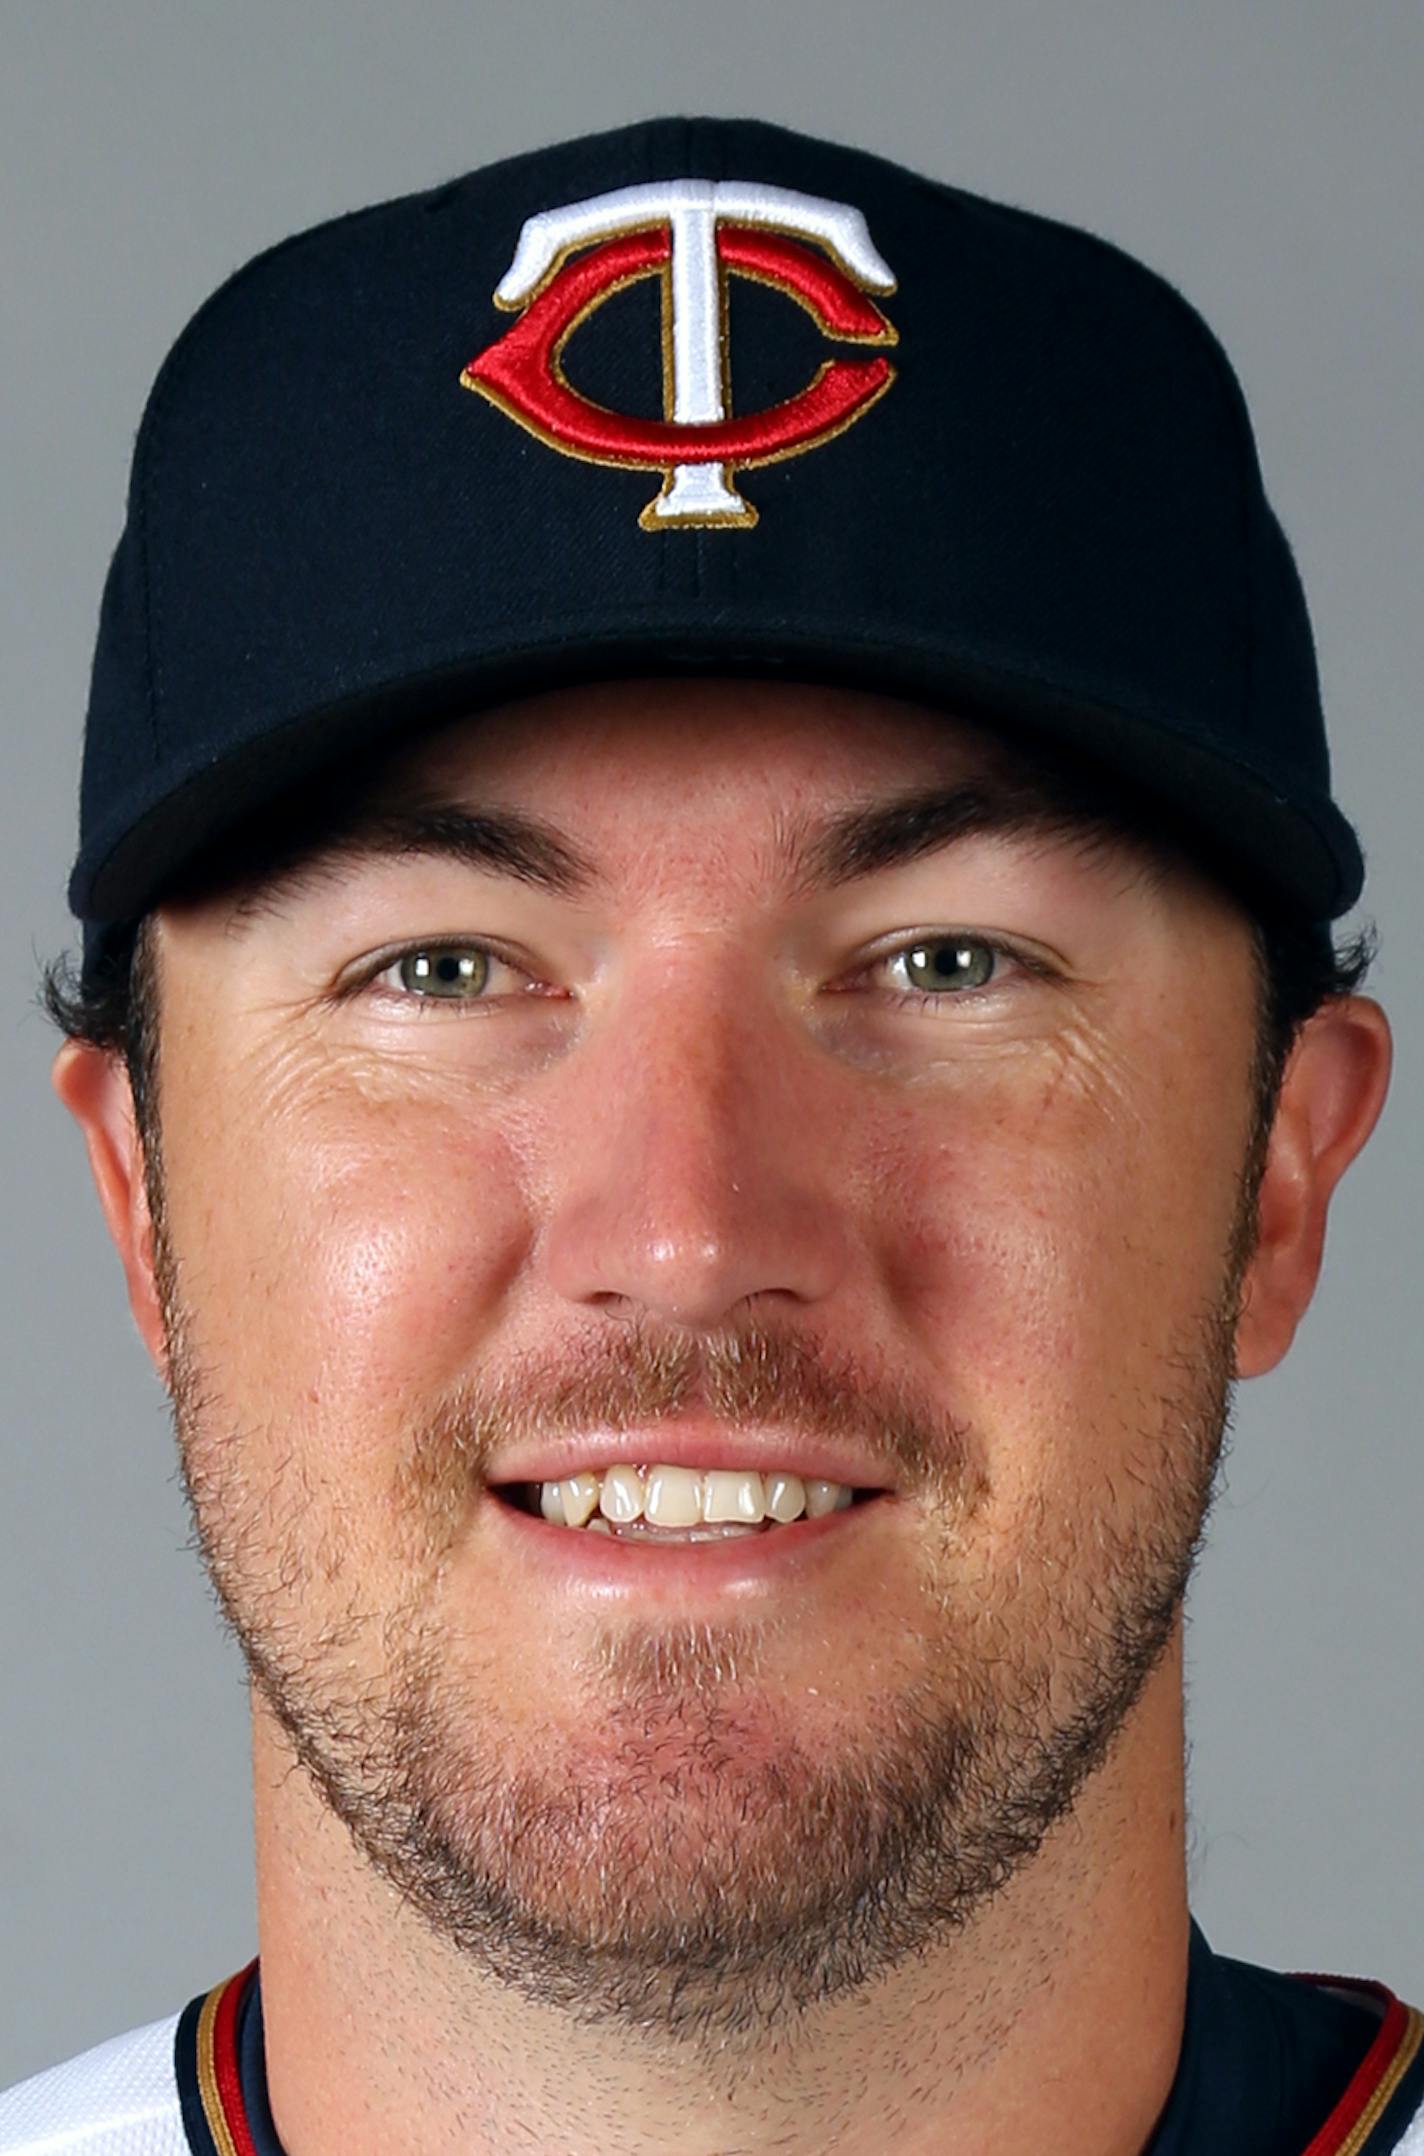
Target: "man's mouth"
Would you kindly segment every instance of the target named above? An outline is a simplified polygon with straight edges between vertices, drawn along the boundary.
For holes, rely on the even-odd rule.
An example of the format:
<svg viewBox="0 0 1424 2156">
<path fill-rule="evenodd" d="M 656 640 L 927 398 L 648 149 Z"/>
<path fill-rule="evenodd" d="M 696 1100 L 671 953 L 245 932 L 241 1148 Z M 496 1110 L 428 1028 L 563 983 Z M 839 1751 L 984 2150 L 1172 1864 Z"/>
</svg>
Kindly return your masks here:
<svg viewBox="0 0 1424 2156">
<path fill-rule="evenodd" d="M 769 1533 L 804 1520 L 822 1518 L 886 1493 L 783 1471 L 700 1469 L 681 1465 L 614 1463 L 600 1470 L 587 1469 L 560 1480 L 512 1482 L 495 1486 L 493 1494 L 523 1511 L 568 1530 L 648 1543 L 719 1541 Z"/>
</svg>

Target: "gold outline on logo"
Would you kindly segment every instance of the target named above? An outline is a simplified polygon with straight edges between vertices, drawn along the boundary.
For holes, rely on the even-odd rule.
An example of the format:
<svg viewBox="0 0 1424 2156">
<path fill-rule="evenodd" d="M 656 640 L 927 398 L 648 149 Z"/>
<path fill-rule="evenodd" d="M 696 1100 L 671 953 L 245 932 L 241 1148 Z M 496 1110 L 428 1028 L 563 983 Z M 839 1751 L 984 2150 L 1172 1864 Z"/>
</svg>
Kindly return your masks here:
<svg viewBox="0 0 1424 2156">
<path fill-rule="evenodd" d="M 663 415 L 666 423 L 675 423 L 675 384 L 671 258 L 617 277 L 584 303 L 549 350 L 549 370 L 558 385 L 592 410 L 616 420 L 631 416 L 583 395 L 569 380 L 563 365 L 563 352 L 576 333 L 606 302 L 651 275 L 659 277 Z M 573 446 L 466 368 L 459 374 L 460 385 L 478 394 L 540 442 L 573 460 L 645 472 L 659 469 L 653 460 Z M 731 417 L 730 348 L 730 279 L 734 275 L 762 285 L 799 305 L 824 335 L 824 321 L 802 291 L 773 274 L 726 262 L 718 246 L 719 355 L 723 412 Z M 886 378 L 853 411 L 806 442 L 729 460 L 719 467 L 731 485 L 730 474 L 785 461 L 810 453 L 843 434 L 876 405 L 894 383 L 898 370 L 887 363 Z M 651 531 L 750 529 L 760 520 L 756 506 L 742 498 L 744 514 L 666 519 L 657 517 L 656 505 L 672 491 L 678 467 L 676 461 L 665 466 L 662 486 L 637 517 L 640 529 Z M 587 235 L 561 250 L 529 295 L 517 301 L 493 299 L 502 312 L 522 314 L 546 291 L 575 256 L 611 240 L 664 229 L 666 219 L 654 218 L 636 226 L 618 225 Z M 899 333 L 833 246 L 822 249 L 873 310 L 882 325 L 878 331 L 833 333 L 836 342 L 883 349 L 898 346 Z M 792 400 L 812 394 L 836 362 L 828 358 Z M 714 229 L 756 230 L 742 220 L 718 218 Z M 777 236 L 804 246 L 804 235 L 770 226 Z M 893 282 L 885 297 L 899 289 Z"/>
</svg>

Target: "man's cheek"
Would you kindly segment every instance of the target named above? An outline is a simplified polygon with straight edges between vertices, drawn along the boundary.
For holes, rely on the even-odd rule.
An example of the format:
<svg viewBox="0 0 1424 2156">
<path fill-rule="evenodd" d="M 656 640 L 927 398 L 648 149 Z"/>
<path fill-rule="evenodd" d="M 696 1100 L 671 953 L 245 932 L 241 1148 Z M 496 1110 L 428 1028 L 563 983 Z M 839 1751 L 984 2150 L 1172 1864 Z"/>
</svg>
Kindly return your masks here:
<svg viewBox="0 0 1424 2156">
<path fill-rule="evenodd" d="M 520 1241 L 522 1210 L 517 1177 L 505 1152 L 469 1131 L 392 1118 L 381 1131 L 322 1136 L 308 1129 L 291 1146 L 268 1145 L 242 1170 L 232 1206 L 203 1207 L 185 1251 L 181 1222 L 175 1222 L 175 1241 L 201 1333 L 226 1365 L 244 1368 L 253 1387 L 275 1394 L 314 1390 L 368 1424 L 396 1397 L 461 1376 L 479 1356 L 497 1280 L 506 1276 L 508 1253 Z"/>
<path fill-rule="evenodd" d="M 390 1176 L 376 1163 L 367 1174 L 348 1174 L 324 1202 L 322 1218 L 304 1227 L 296 1253 L 317 1305 L 317 1318 L 333 1352 L 373 1381 L 386 1374 L 397 1386 L 427 1371 L 435 1382 L 447 1382 L 479 1359 L 511 1251 L 521 1246 L 522 1208 L 515 1179 L 480 1148 L 434 1154 L 417 1169 Z"/>
<path fill-rule="evenodd" d="M 1150 1144 L 1146 1121 L 1118 1087 L 1086 1083 L 1081 1068 L 1045 1070 L 1017 1103 L 983 1091 L 905 1125 L 879 1159 L 876 1236 L 894 1317 L 936 1362 L 954 1394 L 991 1416 L 1015 1397 L 1057 1397 L 1107 1387 L 1114 1372 L 1130 1377 L 1134 1351 L 1150 1353 L 1157 1330 L 1170 1331 L 1182 1303 L 1208 1281 L 1215 1254 L 1206 1204 L 1191 1197 L 1192 1164 Z M 1202 1193 L 1221 1163 L 1198 1163 L 1194 1186 Z M 1184 1177 L 1189 1183 L 1185 1204 L 1179 1191 L 1167 1206 L 1167 1183 Z M 1170 1221 L 1172 1248 L 1162 1240 Z"/>
</svg>

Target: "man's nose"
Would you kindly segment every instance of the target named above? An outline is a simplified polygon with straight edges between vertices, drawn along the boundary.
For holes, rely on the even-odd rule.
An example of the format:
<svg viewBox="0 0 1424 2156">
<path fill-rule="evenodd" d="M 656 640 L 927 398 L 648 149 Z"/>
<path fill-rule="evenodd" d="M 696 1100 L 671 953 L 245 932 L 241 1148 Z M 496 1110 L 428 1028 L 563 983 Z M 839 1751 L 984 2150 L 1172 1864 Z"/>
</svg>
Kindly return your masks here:
<svg viewBox="0 0 1424 2156">
<path fill-rule="evenodd" d="M 568 1300 L 696 1328 L 715 1328 L 733 1321 L 749 1298 L 773 1295 L 813 1304 L 833 1295 L 851 1267 L 855 1247 L 844 1113 L 850 1076 L 767 991 L 749 992 L 745 966 L 705 950 L 690 956 L 662 956 L 652 981 L 625 983 L 617 1004 L 564 1066 L 545 1162 L 552 1207 L 544 1249 L 550 1285 Z"/>
</svg>

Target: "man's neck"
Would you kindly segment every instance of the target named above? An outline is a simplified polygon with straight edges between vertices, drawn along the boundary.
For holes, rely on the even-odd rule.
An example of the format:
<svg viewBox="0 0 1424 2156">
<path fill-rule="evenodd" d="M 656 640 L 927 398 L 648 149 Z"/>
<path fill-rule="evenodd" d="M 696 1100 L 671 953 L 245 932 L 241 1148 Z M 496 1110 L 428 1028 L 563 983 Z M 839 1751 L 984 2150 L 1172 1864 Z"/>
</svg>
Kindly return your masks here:
<svg viewBox="0 0 1424 2156">
<path fill-rule="evenodd" d="M 934 1952 L 762 2042 L 724 2050 L 713 2062 L 640 2033 L 573 2027 L 562 2012 L 532 2006 L 436 1939 L 361 1858 L 260 1709 L 253 1714 L 259 1934 L 269 2095 L 286 2156 L 526 2156 L 532 2151 L 596 2150 L 599 2156 L 717 2156 L 728 2148 L 790 2156 L 917 2156 L 1142 2155 L 1169 2094 L 1181 2044 L 1190 1931 L 1185 1889 L 1180 1640 L 1153 1679 L 1111 1759 L 1033 1860 L 973 1923 Z"/>
</svg>

